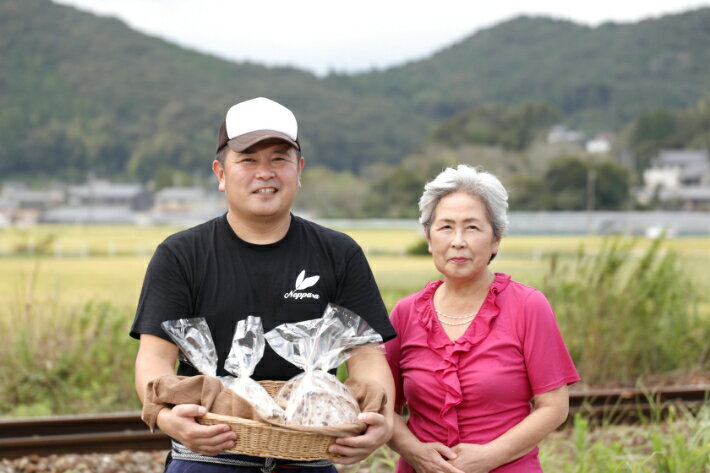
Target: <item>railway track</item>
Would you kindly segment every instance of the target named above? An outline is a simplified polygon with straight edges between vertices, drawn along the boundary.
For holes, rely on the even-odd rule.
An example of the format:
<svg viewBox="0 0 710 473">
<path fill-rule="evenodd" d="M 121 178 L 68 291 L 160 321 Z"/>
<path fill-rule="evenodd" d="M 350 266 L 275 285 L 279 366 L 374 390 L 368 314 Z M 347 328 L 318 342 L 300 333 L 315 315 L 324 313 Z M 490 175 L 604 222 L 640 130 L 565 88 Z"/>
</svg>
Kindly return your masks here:
<svg viewBox="0 0 710 473">
<path fill-rule="evenodd" d="M 162 432 L 151 433 L 140 418 L 140 413 L 134 413 L 64 416 L 0 420 L 0 458 L 14 458 L 31 455 L 41 455 L 76 453 L 116 452 L 125 450 L 144 451 L 169 449 L 170 439 Z M 652 391 L 628 390 L 593 390 L 570 393 L 570 420 L 577 412 L 597 422 L 622 423 L 637 422 L 642 419 L 663 415 L 670 406 L 680 404 L 691 410 L 697 409 L 705 403 L 710 402 L 710 385 L 703 386 L 658 388 Z"/>
</svg>

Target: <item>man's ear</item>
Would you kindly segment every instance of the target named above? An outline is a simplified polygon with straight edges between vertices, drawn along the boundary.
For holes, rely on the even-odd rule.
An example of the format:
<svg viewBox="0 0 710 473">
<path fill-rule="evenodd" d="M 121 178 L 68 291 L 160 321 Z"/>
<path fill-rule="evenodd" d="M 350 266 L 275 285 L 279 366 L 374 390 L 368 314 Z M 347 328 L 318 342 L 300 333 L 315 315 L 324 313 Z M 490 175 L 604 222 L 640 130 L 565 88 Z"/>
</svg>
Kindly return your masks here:
<svg viewBox="0 0 710 473">
<path fill-rule="evenodd" d="M 217 160 L 214 160 L 212 164 L 212 169 L 214 173 L 218 180 L 218 190 L 221 192 L 225 192 L 224 169 L 223 165 Z"/>
<path fill-rule="evenodd" d="M 298 170 L 298 186 L 300 189 L 301 185 L 301 178 L 305 163 L 305 159 L 302 155 L 299 159 L 298 164 L 299 169 Z"/>
</svg>

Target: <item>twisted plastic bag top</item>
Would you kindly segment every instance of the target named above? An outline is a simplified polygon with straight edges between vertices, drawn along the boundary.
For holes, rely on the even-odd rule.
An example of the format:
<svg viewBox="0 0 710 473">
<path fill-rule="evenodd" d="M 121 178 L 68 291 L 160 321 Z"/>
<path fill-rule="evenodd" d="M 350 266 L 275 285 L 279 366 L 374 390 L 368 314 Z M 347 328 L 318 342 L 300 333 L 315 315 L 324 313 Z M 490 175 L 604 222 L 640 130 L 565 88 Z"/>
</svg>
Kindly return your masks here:
<svg viewBox="0 0 710 473">
<path fill-rule="evenodd" d="M 204 375 L 216 377 L 218 359 L 215 346 L 208 326 L 205 318 L 201 317 L 195 318 L 170 320 L 160 323 L 163 329 L 180 349 L 180 357 L 191 365 Z"/>
<path fill-rule="evenodd" d="M 281 423 L 285 422 L 283 410 L 261 385 L 251 378 L 257 364 L 263 356 L 265 346 L 265 342 L 261 318 L 253 316 L 249 316 L 237 323 L 229 355 L 225 361 L 224 368 L 235 377 L 220 378 L 224 385 L 251 403 L 257 411 L 264 419 L 272 422 Z"/>
<path fill-rule="evenodd" d="M 355 421 L 360 411 L 357 402 L 345 385 L 327 371 L 335 368 L 349 358 L 351 349 L 360 345 L 382 342 L 382 337 L 370 327 L 368 323 L 350 310 L 329 303 L 321 318 L 295 323 L 282 324 L 267 333 L 265 337 L 275 352 L 305 371 L 287 381 L 276 397 L 277 402 L 285 409 L 286 422 L 304 425 L 319 426 L 330 426 Z"/>
<path fill-rule="evenodd" d="M 265 341 L 261 318 L 253 316 L 249 316 L 245 319 L 239 321 L 236 325 L 235 331 L 230 352 L 224 364 L 225 370 L 238 378 L 249 378 L 253 373 L 256 366 L 263 356 L 266 342 Z"/>
<path fill-rule="evenodd" d="M 321 318 L 294 323 L 281 324 L 265 334 L 265 338 L 274 351 L 287 360 L 305 371 L 314 370 L 320 370 L 327 371 L 336 368 L 350 357 L 351 349 L 361 345 L 372 343 L 382 342 L 382 337 L 363 319 L 352 311 L 334 304 L 328 304 Z"/>
</svg>

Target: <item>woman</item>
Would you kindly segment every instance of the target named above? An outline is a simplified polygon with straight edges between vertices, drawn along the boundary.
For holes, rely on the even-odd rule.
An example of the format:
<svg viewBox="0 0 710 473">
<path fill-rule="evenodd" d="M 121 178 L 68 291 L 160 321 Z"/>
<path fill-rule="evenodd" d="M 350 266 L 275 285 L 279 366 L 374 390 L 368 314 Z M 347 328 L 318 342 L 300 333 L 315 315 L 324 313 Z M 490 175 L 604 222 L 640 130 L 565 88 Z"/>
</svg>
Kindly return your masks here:
<svg viewBox="0 0 710 473">
<path fill-rule="evenodd" d="M 396 472 L 495 473 L 522 473 L 541 472 L 536 444 L 565 421 L 568 413 L 568 384 L 578 381 L 579 377 L 562 339 L 549 303 L 540 291 L 511 280 L 509 275 L 492 272 L 487 266 L 497 253 L 507 225 L 507 192 L 495 175 L 460 164 L 456 169 L 448 168 L 427 184 L 419 203 L 422 223 L 435 266 L 443 276 L 443 280 L 428 283 L 424 289 L 399 301 L 390 317 L 399 336 L 386 344 L 387 355 L 396 383 L 396 407 L 401 415 L 405 403 L 410 414 L 408 423 L 396 415 L 394 434 L 389 444 L 401 456 Z"/>
</svg>

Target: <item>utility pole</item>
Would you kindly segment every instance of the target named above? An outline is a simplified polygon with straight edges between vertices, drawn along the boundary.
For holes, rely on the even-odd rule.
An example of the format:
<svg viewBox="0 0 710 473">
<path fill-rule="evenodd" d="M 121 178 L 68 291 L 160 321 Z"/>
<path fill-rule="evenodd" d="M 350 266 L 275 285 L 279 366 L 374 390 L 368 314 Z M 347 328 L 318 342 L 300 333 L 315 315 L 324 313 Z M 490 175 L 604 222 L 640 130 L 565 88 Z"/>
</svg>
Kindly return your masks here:
<svg viewBox="0 0 710 473">
<path fill-rule="evenodd" d="M 587 170 L 587 211 L 592 212 L 595 207 L 595 194 L 596 174 L 596 170 L 592 168 Z"/>
</svg>

